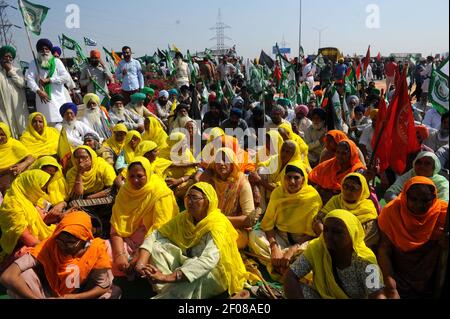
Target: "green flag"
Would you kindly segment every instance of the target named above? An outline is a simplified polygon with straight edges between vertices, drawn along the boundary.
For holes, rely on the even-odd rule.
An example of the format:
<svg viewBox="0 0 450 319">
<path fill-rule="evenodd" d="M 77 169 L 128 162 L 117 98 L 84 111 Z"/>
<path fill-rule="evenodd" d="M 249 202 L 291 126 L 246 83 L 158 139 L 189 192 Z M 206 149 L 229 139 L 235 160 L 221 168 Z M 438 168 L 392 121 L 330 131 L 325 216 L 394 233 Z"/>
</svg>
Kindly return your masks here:
<svg viewBox="0 0 450 319">
<path fill-rule="evenodd" d="M 175 66 L 170 52 L 169 51 L 165 51 L 164 53 L 166 58 L 167 63 L 167 67 L 169 70 L 169 74 L 172 76 L 174 76 L 176 71 L 176 67 Z"/>
<path fill-rule="evenodd" d="M 62 46 L 69 50 L 73 50 L 76 51 L 77 57 L 80 61 L 82 63 L 86 63 L 88 62 L 87 57 L 84 53 L 80 45 L 74 40 L 70 38 L 63 34 L 62 37 Z"/>
<path fill-rule="evenodd" d="M 187 58 L 190 72 L 191 76 L 191 84 L 194 85 L 196 84 L 196 80 L 198 76 L 197 71 L 195 68 L 192 58 L 191 54 L 190 56 L 190 52 L 188 49 L 187 54 Z"/>
<path fill-rule="evenodd" d="M 435 109 L 441 114 L 449 111 L 449 87 L 448 83 L 449 77 L 449 57 L 437 68 L 433 69 L 429 89 L 429 99 Z"/>
<path fill-rule="evenodd" d="M 24 23 L 28 30 L 39 36 L 41 32 L 41 26 L 43 22 L 46 17 L 49 8 L 44 6 L 35 4 L 30 2 L 26 0 L 19 0 L 19 5 L 20 9 L 23 19 Z"/>
</svg>

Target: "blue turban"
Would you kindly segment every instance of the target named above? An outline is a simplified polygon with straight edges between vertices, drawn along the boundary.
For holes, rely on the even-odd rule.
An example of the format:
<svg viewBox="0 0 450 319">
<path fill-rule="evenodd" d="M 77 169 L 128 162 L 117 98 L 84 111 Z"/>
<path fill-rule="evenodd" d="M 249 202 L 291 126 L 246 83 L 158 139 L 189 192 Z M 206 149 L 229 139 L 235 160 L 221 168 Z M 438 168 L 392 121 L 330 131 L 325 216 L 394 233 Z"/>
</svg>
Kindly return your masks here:
<svg viewBox="0 0 450 319">
<path fill-rule="evenodd" d="M 165 90 L 161 90 L 159 93 L 159 94 L 158 98 L 165 97 L 167 100 L 169 97 L 169 92 L 168 92 Z"/>
<path fill-rule="evenodd" d="M 61 56 L 62 52 L 61 48 L 57 46 L 54 46 L 51 50 L 51 54 L 52 52 L 53 56 L 56 51 L 58 54 L 58 56 Z"/>
<path fill-rule="evenodd" d="M 64 115 L 68 109 L 71 109 L 75 114 L 76 116 L 78 109 L 77 105 L 71 102 L 67 103 L 66 103 L 61 106 L 59 111 L 60 111 L 61 116 L 64 117 Z"/>
<path fill-rule="evenodd" d="M 41 39 L 37 41 L 36 48 L 38 52 L 41 51 L 44 46 L 48 47 L 51 50 L 53 47 L 53 45 L 51 41 L 47 39 Z"/>
<path fill-rule="evenodd" d="M 178 96 L 179 95 L 177 89 L 172 89 L 168 91 L 169 96 L 170 95 L 174 95 Z"/>
<path fill-rule="evenodd" d="M 243 113 L 241 109 L 237 108 L 232 108 L 230 112 L 230 116 L 234 114 L 235 115 L 236 115 L 240 118 L 242 118 Z"/>
</svg>

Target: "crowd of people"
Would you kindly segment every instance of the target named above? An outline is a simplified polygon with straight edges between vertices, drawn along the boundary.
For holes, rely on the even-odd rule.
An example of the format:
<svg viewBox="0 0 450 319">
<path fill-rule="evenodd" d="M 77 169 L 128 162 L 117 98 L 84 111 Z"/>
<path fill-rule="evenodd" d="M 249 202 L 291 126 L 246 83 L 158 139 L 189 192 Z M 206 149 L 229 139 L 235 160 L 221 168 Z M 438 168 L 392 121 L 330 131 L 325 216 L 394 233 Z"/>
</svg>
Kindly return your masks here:
<svg viewBox="0 0 450 319">
<path fill-rule="evenodd" d="M 376 76 L 366 73 L 363 81 L 356 81 L 354 93 L 344 78 L 365 61 L 349 57 L 327 62 L 320 72 L 320 85 L 315 81 L 316 63 L 308 58 L 291 62 L 296 74 L 297 99 L 283 90 L 280 60 L 271 67 L 257 60 L 245 64 L 233 50 L 216 61 L 210 57 L 187 59 L 178 50 L 174 55 L 174 71 L 170 72 L 169 63 L 142 63 L 134 58 L 131 47 L 122 47 L 122 59 L 112 73 L 97 50 L 91 50 L 89 62 L 81 71 L 82 102 L 74 96 L 75 82 L 59 57 L 60 51 L 47 39 L 40 39 L 36 45 L 37 57 L 23 75 L 13 64 L 17 50 L 10 46 L 0 48 L 0 281 L 11 298 L 59 298 L 74 299 L 119 298 L 127 293 L 116 279 L 126 279 L 128 289 L 140 281 L 145 281 L 154 298 L 180 298 L 191 299 L 259 297 L 356 299 L 439 298 L 442 278 L 446 271 L 441 261 L 448 249 L 448 181 L 449 113 L 439 113 L 427 100 L 430 71 L 436 60 L 420 60 L 414 68 L 415 90 L 411 97 L 420 152 L 409 154 L 405 172 L 380 171 L 374 158 L 373 143 L 380 103 L 385 97 L 373 80 L 386 77 L 386 99 L 389 106 L 404 71 L 391 58 L 386 64 L 375 62 Z M 36 94 L 35 112 L 29 113 L 25 95 L 25 87 Z M 330 118 L 330 107 L 342 107 L 341 124 Z M 335 88 L 339 101 L 327 104 L 328 92 Z M 148 73 L 165 82 L 165 87 L 153 85 Z M 268 78 L 255 82 L 254 74 L 268 74 Z M 282 288 L 267 284 L 267 280 L 278 283 Z M 255 263 L 264 274 L 254 268 Z"/>
</svg>

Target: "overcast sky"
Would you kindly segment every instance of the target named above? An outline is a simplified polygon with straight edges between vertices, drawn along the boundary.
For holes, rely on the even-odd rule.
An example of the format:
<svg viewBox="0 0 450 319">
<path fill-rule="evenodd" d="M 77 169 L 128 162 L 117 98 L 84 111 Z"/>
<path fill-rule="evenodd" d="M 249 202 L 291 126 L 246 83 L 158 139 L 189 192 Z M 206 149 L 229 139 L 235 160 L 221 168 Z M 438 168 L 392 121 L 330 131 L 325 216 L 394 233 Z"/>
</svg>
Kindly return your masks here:
<svg viewBox="0 0 450 319">
<path fill-rule="evenodd" d="M 51 7 L 43 24 L 41 37 L 49 38 L 55 45 L 58 41 L 58 34 L 64 33 L 78 41 L 84 49 L 83 37 L 87 36 L 98 42 L 98 47 L 104 46 L 118 50 L 124 45 L 132 47 L 136 57 L 146 54 L 153 54 L 156 48 L 166 49 L 168 44 L 174 44 L 184 52 L 189 49 L 193 52 L 215 47 L 217 42 L 209 39 L 215 36 L 215 31 L 209 29 L 217 23 L 219 7 L 221 9 L 223 22 L 232 27 L 225 30 L 225 34 L 232 39 L 225 42 L 228 46 L 236 45 L 239 55 L 250 58 L 258 57 L 261 49 L 271 54 L 272 46 L 277 42 L 281 45 L 283 38 L 294 55 L 298 55 L 300 7 L 300 0 L 207 0 L 129 0 L 125 1 L 111 0 L 31 0 L 29 1 Z M 394 53 L 421 53 L 425 55 L 447 52 L 449 45 L 449 0 L 346 0 L 342 1 L 322 0 L 302 0 L 302 45 L 306 53 L 311 54 L 316 53 L 319 45 L 319 32 L 314 29 L 325 29 L 321 34 L 321 46 L 337 47 L 346 54 L 365 54 L 370 43 L 373 57 L 379 52 L 383 55 Z M 24 28 L 12 30 L 20 59 L 28 61 L 32 58 Z M 66 7 L 71 4 L 77 5 L 80 11 L 80 28 L 71 29 L 67 27 L 66 22 L 70 13 L 66 13 Z M 23 26 L 20 13 L 12 8 L 7 8 L 8 18 L 12 23 Z M 17 6 L 17 0 L 6 0 L 9 4 Z M 33 46 L 39 37 L 31 34 Z M 379 23 L 377 27 L 377 10 Z"/>
</svg>

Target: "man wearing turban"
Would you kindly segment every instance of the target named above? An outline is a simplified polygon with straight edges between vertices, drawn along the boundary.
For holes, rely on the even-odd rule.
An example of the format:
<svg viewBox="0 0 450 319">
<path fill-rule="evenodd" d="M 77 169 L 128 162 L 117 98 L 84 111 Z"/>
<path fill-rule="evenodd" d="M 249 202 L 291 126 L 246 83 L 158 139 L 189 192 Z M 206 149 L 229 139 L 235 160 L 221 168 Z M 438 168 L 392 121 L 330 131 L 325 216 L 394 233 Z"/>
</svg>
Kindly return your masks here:
<svg viewBox="0 0 450 319">
<path fill-rule="evenodd" d="M 83 105 L 85 109 L 84 113 L 80 120 L 82 122 L 86 124 L 91 128 L 98 133 L 100 137 L 104 140 L 109 139 L 112 135 L 112 129 L 110 126 L 110 120 L 109 115 L 105 108 L 101 105 L 101 101 L 98 95 L 91 93 L 87 93 L 83 98 Z"/>
<path fill-rule="evenodd" d="M 36 107 L 37 111 L 43 114 L 47 120 L 49 125 L 52 126 L 63 121 L 59 111 L 60 106 L 71 101 L 70 97 L 67 92 L 64 86 L 65 83 L 70 83 L 71 79 L 70 75 L 61 60 L 53 56 L 51 52 L 53 45 L 48 39 L 41 39 L 36 43 L 36 48 L 38 53 L 37 62 L 39 65 L 37 66 L 35 61 L 30 62 L 30 66 L 25 75 L 28 87 L 36 94 Z"/>
<path fill-rule="evenodd" d="M 27 126 L 28 110 L 25 94 L 25 89 L 26 83 L 19 69 L 13 66 L 13 61 L 16 56 L 16 49 L 11 46 L 4 46 L 0 48 L 0 122 L 7 123 L 14 138 L 18 139 Z"/>
<path fill-rule="evenodd" d="M 89 133 L 93 134 L 101 140 L 97 132 L 96 132 L 86 124 L 80 121 L 76 120 L 78 109 L 77 105 L 71 102 L 69 102 L 62 105 L 59 109 L 60 114 L 63 119 L 62 123 L 57 124 L 55 128 L 60 131 L 64 128 L 66 131 L 67 137 L 70 144 L 73 148 L 75 148 L 84 144 L 84 136 Z"/>
<path fill-rule="evenodd" d="M 114 83 L 113 77 L 109 69 L 101 58 L 101 54 L 99 50 L 95 49 L 90 52 L 89 64 L 82 69 L 80 76 L 80 83 L 81 87 L 87 87 L 87 93 L 93 93 L 99 96 L 101 102 L 104 97 L 100 91 L 94 88 L 93 79 L 104 89 L 106 93 L 109 93 L 108 88 L 108 83 Z"/>
</svg>

